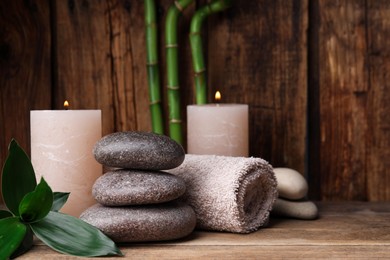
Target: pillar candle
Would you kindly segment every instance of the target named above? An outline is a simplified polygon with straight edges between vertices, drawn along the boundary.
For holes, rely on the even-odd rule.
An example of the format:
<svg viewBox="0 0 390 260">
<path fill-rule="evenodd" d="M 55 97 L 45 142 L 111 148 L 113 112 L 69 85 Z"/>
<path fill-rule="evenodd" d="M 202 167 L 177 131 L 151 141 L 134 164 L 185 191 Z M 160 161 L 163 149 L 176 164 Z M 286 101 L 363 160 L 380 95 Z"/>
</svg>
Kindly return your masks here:
<svg viewBox="0 0 390 260">
<path fill-rule="evenodd" d="M 41 110 L 41 111 L 30 111 L 31 127 L 31 159 L 36 175 L 38 183 L 42 175 L 54 192 L 70 192 L 69 199 L 60 212 L 63 212 L 78 217 L 86 208 L 96 203 L 91 194 L 92 186 L 97 178 L 102 175 L 102 166 L 96 162 L 93 156 L 92 151 L 94 145 L 101 137 L 101 110 Z"/>
<path fill-rule="evenodd" d="M 240 156 L 247 157 L 249 153 L 248 144 L 248 105 L 244 104 L 207 104 L 205 105 L 191 105 L 187 106 L 187 153 L 194 154 L 208 154 L 232 156 Z"/>
</svg>

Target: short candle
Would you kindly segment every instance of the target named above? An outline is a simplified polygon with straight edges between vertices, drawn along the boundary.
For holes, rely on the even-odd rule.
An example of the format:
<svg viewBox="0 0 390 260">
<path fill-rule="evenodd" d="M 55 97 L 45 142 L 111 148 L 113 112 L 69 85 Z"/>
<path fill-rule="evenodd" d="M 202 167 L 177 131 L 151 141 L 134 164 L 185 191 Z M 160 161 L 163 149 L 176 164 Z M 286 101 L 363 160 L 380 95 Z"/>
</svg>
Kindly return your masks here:
<svg viewBox="0 0 390 260">
<path fill-rule="evenodd" d="M 70 196 L 67 203 L 60 211 L 77 217 L 87 208 L 96 203 L 91 194 L 92 186 L 97 178 L 102 175 L 102 166 L 95 161 L 92 154 L 93 145 L 101 138 L 101 110 L 41 110 L 39 111 L 30 111 L 31 129 L 31 159 L 36 175 L 38 182 L 42 175 L 55 192 L 71 192 Z"/>
<path fill-rule="evenodd" d="M 204 105 L 191 105 L 187 106 L 187 153 L 192 154 L 208 154 L 232 156 L 240 156 L 247 157 L 249 153 L 248 142 L 248 105 L 244 104 L 206 104 Z"/>
</svg>

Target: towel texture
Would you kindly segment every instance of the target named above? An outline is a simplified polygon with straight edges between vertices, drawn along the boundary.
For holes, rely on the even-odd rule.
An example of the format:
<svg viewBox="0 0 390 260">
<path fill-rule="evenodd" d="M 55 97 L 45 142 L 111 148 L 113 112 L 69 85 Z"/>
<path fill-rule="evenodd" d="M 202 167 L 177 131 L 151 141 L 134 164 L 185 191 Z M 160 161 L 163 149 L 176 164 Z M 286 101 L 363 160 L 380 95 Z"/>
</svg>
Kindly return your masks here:
<svg viewBox="0 0 390 260">
<path fill-rule="evenodd" d="M 254 231 L 267 222 L 273 204 L 277 197 L 277 185 L 272 166 L 262 159 L 258 158 L 233 157 L 209 155 L 195 155 L 187 154 L 182 165 L 177 168 L 167 171 L 173 174 L 182 177 L 186 183 L 187 189 L 183 197 L 186 202 L 192 206 L 196 213 L 197 217 L 197 228 L 207 230 L 224 231 L 238 233 L 249 233 Z"/>
</svg>

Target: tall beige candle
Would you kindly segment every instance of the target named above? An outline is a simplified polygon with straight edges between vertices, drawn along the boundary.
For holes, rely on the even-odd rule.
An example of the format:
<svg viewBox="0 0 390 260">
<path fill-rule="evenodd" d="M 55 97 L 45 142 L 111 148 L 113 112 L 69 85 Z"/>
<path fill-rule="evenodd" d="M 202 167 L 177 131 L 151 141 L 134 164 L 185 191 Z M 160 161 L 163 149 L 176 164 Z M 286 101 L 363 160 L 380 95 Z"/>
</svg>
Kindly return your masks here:
<svg viewBox="0 0 390 260">
<path fill-rule="evenodd" d="M 70 192 L 70 196 L 67 202 L 60 212 L 63 212 L 78 217 L 86 208 L 96 203 L 91 194 L 92 186 L 97 178 L 102 175 L 102 166 L 96 162 L 93 156 L 92 151 L 94 145 L 101 137 L 101 110 L 60 110 L 58 111 L 46 110 L 30 112 L 31 126 L 31 158 L 38 182 L 42 175 L 54 191 L 63 192 Z"/>
<path fill-rule="evenodd" d="M 187 106 L 187 153 L 192 154 L 208 154 L 232 156 L 240 156 L 247 157 L 249 153 L 248 144 L 248 105 L 244 104 L 207 104 L 205 105 L 191 105 Z"/>
</svg>

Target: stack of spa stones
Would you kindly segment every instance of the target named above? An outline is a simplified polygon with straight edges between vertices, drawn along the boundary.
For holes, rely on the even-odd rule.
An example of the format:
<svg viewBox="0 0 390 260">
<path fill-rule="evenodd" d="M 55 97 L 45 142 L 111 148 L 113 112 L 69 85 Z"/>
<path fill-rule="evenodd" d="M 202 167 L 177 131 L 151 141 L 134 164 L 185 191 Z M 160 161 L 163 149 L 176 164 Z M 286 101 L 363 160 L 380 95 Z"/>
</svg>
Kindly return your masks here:
<svg viewBox="0 0 390 260">
<path fill-rule="evenodd" d="M 272 213 L 273 215 L 291 218 L 303 219 L 307 220 L 316 219 L 318 216 L 318 210 L 315 204 L 311 201 L 307 200 L 308 184 L 306 180 L 303 175 L 296 171 L 292 169 L 288 168 L 274 168 L 275 176 L 277 180 L 277 188 L 279 196 L 273 206 Z"/>
<path fill-rule="evenodd" d="M 195 227 L 196 221 L 195 213 L 191 207 L 176 200 L 186 191 L 185 183 L 181 178 L 161 171 L 177 167 L 183 162 L 185 154 L 183 148 L 173 140 L 166 136 L 151 133 L 131 132 L 118 132 L 106 136 L 96 143 L 94 150 L 94 155 L 97 161 L 107 167 L 113 167 L 117 169 L 107 172 L 96 181 L 93 187 L 92 194 L 98 203 L 82 213 L 79 218 L 96 227 L 116 242 L 137 242 L 171 240 L 186 236 L 192 232 Z"/>
</svg>

